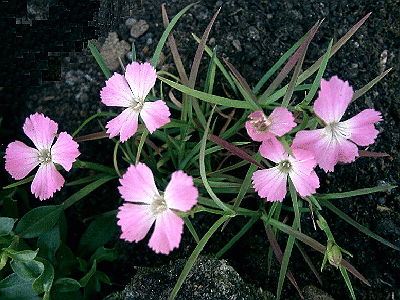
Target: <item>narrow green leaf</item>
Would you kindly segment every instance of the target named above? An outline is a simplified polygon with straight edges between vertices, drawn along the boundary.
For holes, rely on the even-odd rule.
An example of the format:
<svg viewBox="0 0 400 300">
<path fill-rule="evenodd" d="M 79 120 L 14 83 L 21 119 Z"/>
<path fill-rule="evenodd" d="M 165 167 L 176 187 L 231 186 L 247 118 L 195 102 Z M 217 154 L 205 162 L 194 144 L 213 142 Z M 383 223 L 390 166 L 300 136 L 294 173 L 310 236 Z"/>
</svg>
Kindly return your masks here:
<svg viewBox="0 0 400 300">
<path fill-rule="evenodd" d="M 387 246 L 396 250 L 400 251 L 400 248 L 394 245 L 385 239 L 374 233 L 364 226 L 358 223 L 343 212 L 334 206 L 331 202 L 326 199 L 322 199 L 318 197 L 319 200 L 321 204 L 325 206 L 345 221 L 359 230 L 368 236 L 378 241 Z"/>
<path fill-rule="evenodd" d="M 353 300 L 356 300 L 355 294 L 349 277 L 347 271 L 343 266 L 339 266 L 340 271 L 344 279 L 349 290 Z"/>
<path fill-rule="evenodd" d="M 111 77 L 111 73 L 104 61 L 100 53 L 94 45 L 89 41 L 88 42 L 88 46 L 93 56 L 103 72 L 107 79 Z"/>
<path fill-rule="evenodd" d="M 224 215 L 214 223 L 200 241 L 188 259 L 169 297 L 169 300 L 174 299 L 177 295 L 182 285 L 194 264 L 201 251 L 202 251 L 208 241 L 215 232 L 224 222 L 231 217 L 227 215 Z"/>
<path fill-rule="evenodd" d="M 174 88 L 182 92 L 192 96 L 206 102 L 218 105 L 221 105 L 229 107 L 240 108 L 250 109 L 252 108 L 246 101 L 234 100 L 227 98 L 206 93 L 189 88 L 162 77 L 158 76 L 159 79 Z"/>
<path fill-rule="evenodd" d="M 221 249 L 218 253 L 216 253 L 215 257 L 218 259 L 236 243 L 252 226 L 259 218 L 257 217 L 252 217 L 248 222 L 245 226 L 243 226 L 241 230 Z"/>
<path fill-rule="evenodd" d="M 378 82 L 389 73 L 392 69 L 393 68 L 390 68 L 379 75 L 371 81 L 368 83 L 362 88 L 354 92 L 351 102 L 355 101 L 358 98 L 364 94 L 370 89 Z"/>
<path fill-rule="evenodd" d="M 156 67 L 162 50 L 171 31 L 181 16 L 194 5 L 197 3 L 192 3 L 183 9 L 172 19 L 170 23 L 164 31 L 158 43 L 152 59 L 151 64 L 154 67 Z"/>
<path fill-rule="evenodd" d="M 104 174 L 104 177 L 89 184 L 65 200 L 61 205 L 64 210 L 68 208 L 78 201 L 80 200 L 105 183 L 113 179 L 118 178 L 118 175 L 112 175 Z"/>
</svg>

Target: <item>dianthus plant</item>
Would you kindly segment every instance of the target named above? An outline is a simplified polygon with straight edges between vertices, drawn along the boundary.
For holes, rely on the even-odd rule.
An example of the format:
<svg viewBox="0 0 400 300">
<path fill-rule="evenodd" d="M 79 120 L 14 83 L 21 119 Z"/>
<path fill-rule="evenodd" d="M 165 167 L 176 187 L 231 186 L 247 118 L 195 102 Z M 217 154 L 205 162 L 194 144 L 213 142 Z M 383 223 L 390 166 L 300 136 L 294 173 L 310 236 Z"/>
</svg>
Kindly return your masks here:
<svg viewBox="0 0 400 300">
<path fill-rule="evenodd" d="M 191 268 L 211 237 L 217 232 L 221 235 L 213 249 L 220 248 L 215 257 L 222 257 L 257 222 L 263 223 L 266 239 L 280 264 L 277 293 L 279 299 L 286 276 L 301 294 L 301 290 L 287 267 L 293 247 L 300 247 L 298 240 L 323 254 L 321 271 L 327 261 L 339 269 L 354 300 L 355 296 L 348 273 L 349 271 L 365 283 L 370 284 L 346 259 L 352 255 L 337 244 L 324 215 L 328 209 L 366 234 L 395 249 L 400 249 L 361 226 L 336 208 L 330 200 L 382 191 L 393 187 L 375 187 L 347 192 L 323 195 L 324 181 L 320 177 L 339 168 L 344 171 L 350 163 L 386 154 L 366 151 L 365 147 L 375 148 L 384 114 L 371 108 L 355 112 L 352 103 L 388 73 L 384 73 L 354 93 L 352 80 L 325 72 L 329 60 L 366 20 L 368 15 L 361 20 L 334 45 L 330 43 L 325 54 L 310 67 L 302 72 L 302 62 L 321 21 L 283 55 L 282 59 L 252 88 L 233 65 L 219 60 L 217 50 L 208 49 L 206 42 L 218 13 L 214 15 L 201 40 L 195 36 L 198 46 L 189 77 L 181 62 L 171 30 L 181 15 L 191 8 L 190 4 L 169 23 L 164 10 L 165 31 L 157 46 L 151 62 L 138 62 L 133 54 L 132 62 L 122 67 L 122 71 L 111 74 L 96 48 L 89 42 L 89 47 L 106 76 L 99 94 L 104 110 L 87 120 L 72 134 L 58 132 L 58 124 L 42 114 L 37 113 L 27 117 L 22 130 L 34 144 L 35 149 L 19 141 L 11 142 L 5 150 L 5 168 L 15 180 L 21 180 L 6 186 L 18 194 L 20 184 L 32 181 L 31 192 L 45 204 L 28 212 L 14 227 L 18 214 L 10 214 L 0 218 L 3 249 L 1 255 L 0 270 L 11 260 L 10 275 L 0 283 L 24 286 L 26 294 L 33 297 L 40 294 L 57 299 L 66 296 L 65 292 L 83 292 L 88 297 L 99 290 L 100 282 L 112 284 L 107 276 L 96 268 L 100 261 L 118 259 L 117 248 L 104 248 L 114 236 L 132 244 L 129 260 L 135 261 L 136 250 L 147 246 L 157 254 L 166 255 L 174 252 L 178 257 L 181 243 L 192 252 L 170 295 L 170 300 L 176 296 Z M 115 181 L 120 197 L 115 199 L 97 194 L 87 203 L 102 203 L 93 208 L 93 215 L 99 214 L 84 233 L 77 248 L 78 259 L 66 244 L 64 211 L 109 181 Z M 114 148 L 108 161 L 79 161 L 78 143 L 104 138 Z M 159 56 L 167 38 L 178 76 L 156 69 Z M 194 87 L 204 51 L 211 57 L 201 90 Z M 77 136 L 85 125 L 96 117 L 102 123 L 100 132 Z M 315 230 L 321 230 L 327 238 L 319 243 L 301 226 L 309 219 Z M 223 87 L 231 96 L 213 94 L 213 87 L 222 84 L 215 79 L 219 71 L 229 85 Z M 248 221 L 229 241 L 226 233 L 240 217 Z M 200 214 L 215 214 L 219 218 L 202 218 L 202 228 L 210 226 L 203 236 L 196 232 Z M 289 235 L 285 249 L 281 249 L 276 237 L 278 230 Z M 77 169 L 69 176 L 78 178 L 66 184 L 60 172 L 70 171 L 73 167 Z M 265 84 L 276 70 L 282 69 L 269 86 Z M 37 175 L 25 178 L 37 166 Z M 36 239 L 28 243 L 20 243 L 20 239 Z M 286 77 L 288 83 L 278 89 Z M 15 205 L 9 201 L 4 201 L 2 205 Z M 73 277 L 84 272 L 83 278 Z M 299 89 L 302 93 L 292 97 Z M 63 193 L 55 193 L 63 187 Z M 371 157 L 360 157 L 366 153 Z"/>
</svg>

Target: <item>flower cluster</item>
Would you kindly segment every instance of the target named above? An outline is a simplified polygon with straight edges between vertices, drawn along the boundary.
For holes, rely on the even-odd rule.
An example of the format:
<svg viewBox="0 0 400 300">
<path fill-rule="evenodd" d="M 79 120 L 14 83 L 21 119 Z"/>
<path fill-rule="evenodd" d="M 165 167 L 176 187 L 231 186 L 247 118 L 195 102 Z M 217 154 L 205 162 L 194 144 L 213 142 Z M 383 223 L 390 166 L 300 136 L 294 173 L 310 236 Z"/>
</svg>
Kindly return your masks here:
<svg viewBox="0 0 400 300">
<path fill-rule="evenodd" d="M 326 172 L 332 172 L 337 162 L 352 163 L 358 155 L 357 145 L 366 146 L 373 143 L 379 132 L 374 128 L 374 123 L 382 120 L 380 113 L 372 109 L 366 109 L 355 116 L 345 121 L 340 121 L 352 99 L 354 93 L 348 82 L 341 81 L 337 76 L 333 76 L 329 81 L 322 79 L 319 93 L 313 107 L 315 113 L 322 122 L 323 128 L 312 130 L 304 130 L 297 132 L 291 146 L 291 155 L 287 152 L 281 143 L 277 140 L 276 136 L 282 136 L 295 127 L 291 113 L 286 108 L 276 108 L 268 118 L 259 110 L 249 115 L 250 120 L 246 122 L 246 128 L 249 135 L 253 140 L 262 142 L 259 152 L 262 156 L 276 163 L 275 167 L 268 169 L 255 171 L 252 178 L 254 186 L 260 197 L 264 198 L 268 201 L 282 201 L 286 194 L 287 177 L 291 179 L 299 196 L 307 196 L 313 194 L 319 186 L 319 181 L 314 169 L 317 164 Z"/>
</svg>

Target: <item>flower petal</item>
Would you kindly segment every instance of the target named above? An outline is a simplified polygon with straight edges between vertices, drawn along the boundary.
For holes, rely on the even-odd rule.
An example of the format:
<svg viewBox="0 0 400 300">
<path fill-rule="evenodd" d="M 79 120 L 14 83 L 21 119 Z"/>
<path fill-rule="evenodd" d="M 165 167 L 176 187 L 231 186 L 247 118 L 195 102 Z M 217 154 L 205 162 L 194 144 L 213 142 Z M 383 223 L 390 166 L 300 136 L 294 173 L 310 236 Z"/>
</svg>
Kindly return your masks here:
<svg viewBox="0 0 400 300">
<path fill-rule="evenodd" d="M 71 169 L 73 163 L 80 154 L 78 148 L 79 146 L 77 142 L 73 141 L 72 136 L 65 132 L 61 132 L 58 137 L 55 143 L 51 149 L 51 156 L 53 162 L 59 164 L 67 171 Z"/>
<path fill-rule="evenodd" d="M 135 98 L 139 98 L 144 100 L 147 95 L 155 84 L 156 80 L 156 71 L 154 67 L 150 64 L 146 62 L 142 64 L 136 63 L 138 62 L 134 62 L 126 66 L 125 77 Z"/>
<path fill-rule="evenodd" d="M 5 159 L 5 168 L 11 175 L 14 179 L 18 180 L 22 179 L 28 175 L 39 163 L 38 157 L 39 153 L 37 149 L 30 147 L 20 141 L 16 141 L 9 144 L 6 150 Z"/>
<path fill-rule="evenodd" d="M 131 108 L 126 108 L 121 114 L 108 122 L 105 127 L 109 130 L 106 131 L 111 135 L 108 137 L 112 138 L 119 134 L 120 134 L 120 141 L 123 142 L 127 141 L 131 137 L 136 133 L 138 125 L 138 115 L 137 111 L 136 111 Z"/>
<path fill-rule="evenodd" d="M 30 138 L 38 150 L 42 150 L 45 149 L 49 150 L 52 144 L 58 129 L 58 124 L 49 118 L 41 114 L 37 113 L 27 118 L 23 126 L 23 130 L 26 135 Z"/>
<path fill-rule="evenodd" d="M 168 107 L 163 100 L 158 100 L 153 102 L 145 102 L 141 111 L 140 115 L 142 119 L 150 133 L 153 133 L 157 129 L 161 127 L 170 122 L 169 115 L 170 117 L 170 112 Z"/>
<path fill-rule="evenodd" d="M 277 166 L 269 169 L 259 170 L 253 173 L 252 177 L 254 188 L 258 193 L 261 198 L 265 198 L 269 201 L 282 201 L 285 196 L 287 192 L 286 184 L 287 182 L 287 174 L 280 171 Z"/>
<path fill-rule="evenodd" d="M 197 202 L 198 195 L 198 191 L 193 182 L 193 178 L 182 171 L 176 171 L 171 174 L 171 179 L 166 188 L 164 194 L 164 198 L 166 202 L 168 207 L 174 209 L 182 211 L 187 211 L 191 209 Z"/>
<path fill-rule="evenodd" d="M 275 135 L 268 130 L 262 131 L 259 130 L 259 125 L 263 125 L 257 123 L 262 122 L 265 126 L 266 127 L 270 125 L 264 123 L 266 121 L 269 122 L 264 114 L 261 110 L 255 111 L 248 116 L 249 120 L 245 123 L 245 127 L 247 131 L 248 134 L 253 141 L 257 141 L 261 142 L 265 140 L 267 140 L 274 137 Z"/>
<path fill-rule="evenodd" d="M 366 146 L 374 143 L 374 141 L 377 136 L 379 131 L 374 128 L 374 123 L 382 121 L 381 113 L 372 109 L 367 109 L 360 112 L 360 113 L 346 121 L 340 122 L 342 126 L 348 130 L 350 135 L 349 139 L 355 143 L 361 146 Z"/>
<path fill-rule="evenodd" d="M 295 157 L 295 158 L 289 155 L 288 158 L 290 162 L 294 169 L 299 169 L 303 174 L 307 175 L 311 173 L 315 167 L 316 167 L 317 163 L 314 157 L 314 154 L 310 151 L 305 150 L 301 149 L 297 149 L 292 147 L 292 151 Z"/>
<path fill-rule="evenodd" d="M 268 159 L 277 163 L 287 158 L 287 154 L 285 154 L 285 149 L 281 143 L 274 137 L 272 138 L 267 140 L 262 143 L 259 149 L 260 154 L 264 157 Z"/>
<path fill-rule="evenodd" d="M 143 203 L 151 204 L 155 195 L 159 195 L 157 188 L 154 181 L 153 173 L 149 167 L 142 163 L 138 163 L 136 166 L 132 165 L 128 168 L 126 172 L 120 180 L 119 179 L 121 185 L 118 188 L 121 195 L 124 200 L 132 202 Z"/>
<path fill-rule="evenodd" d="M 149 247 L 157 253 L 167 254 L 175 248 L 178 248 L 180 243 L 181 237 L 183 230 L 184 221 L 179 217 L 169 210 L 159 215 L 156 220 L 154 230 L 152 235 L 149 241 Z"/>
<path fill-rule="evenodd" d="M 282 136 L 287 133 L 291 130 L 296 126 L 293 115 L 289 110 L 283 107 L 276 107 L 268 118 L 271 122 L 270 128 L 269 131 L 275 135 L 278 136 Z"/>
<path fill-rule="evenodd" d="M 31 192 L 37 197 L 41 200 L 44 200 L 52 197 L 55 192 L 60 190 L 63 185 L 65 181 L 62 175 L 56 169 L 53 163 L 45 163 L 40 166 L 32 182 L 31 188 Z"/>
<path fill-rule="evenodd" d="M 117 223 L 121 228 L 122 233 L 120 238 L 125 240 L 129 242 L 137 242 L 143 239 L 149 231 L 151 227 L 155 220 L 155 216 L 151 213 L 149 209 L 150 205 L 140 205 L 129 203 L 124 203 L 119 209 L 117 216 L 118 220 Z"/>
<path fill-rule="evenodd" d="M 131 106 L 133 102 L 133 95 L 128 83 L 123 75 L 117 74 L 119 73 L 114 73 L 106 82 L 106 86 L 102 88 L 100 94 L 102 103 L 108 106 L 127 107 Z"/>
<path fill-rule="evenodd" d="M 311 173 L 307 174 L 302 171 L 301 168 L 294 168 L 289 174 L 289 176 L 293 183 L 297 192 L 302 196 L 307 196 L 316 193 L 316 189 L 320 186 L 318 177 L 314 170 L 311 171 Z"/>
<path fill-rule="evenodd" d="M 308 131 L 307 134 L 302 134 L 309 137 L 309 141 L 314 140 L 313 144 L 308 144 L 309 149 L 314 153 L 314 156 L 319 166 L 326 172 L 334 170 L 334 166 L 339 162 L 343 162 L 348 163 L 354 161 L 358 154 L 358 150 L 357 146 L 353 143 L 347 140 L 345 136 L 336 133 L 332 134 L 331 129 L 327 128 L 321 129 Z M 298 147 L 304 149 L 301 145 L 293 143 L 297 146 L 292 147 Z M 295 139 L 296 141 L 297 134 Z"/>
<path fill-rule="evenodd" d="M 314 109 L 315 113 L 327 123 L 339 122 L 348 106 L 351 100 L 354 93 L 352 88 L 347 81 L 340 80 L 337 76 L 333 76 L 329 81 L 322 79 L 321 82 L 321 87 L 319 92 L 318 97 L 315 101 L 314 105 Z"/>
</svg>

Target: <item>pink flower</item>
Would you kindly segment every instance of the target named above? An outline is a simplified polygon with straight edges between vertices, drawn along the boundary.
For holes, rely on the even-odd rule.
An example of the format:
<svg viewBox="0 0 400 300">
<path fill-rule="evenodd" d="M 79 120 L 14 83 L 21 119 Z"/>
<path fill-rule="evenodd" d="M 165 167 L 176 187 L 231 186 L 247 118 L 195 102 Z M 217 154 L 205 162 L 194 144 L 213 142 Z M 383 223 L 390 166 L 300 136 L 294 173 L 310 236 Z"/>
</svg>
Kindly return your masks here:
<svg viewBox="0 0 400 300">
<path fill-rule="evenodd" d="M 345 121 L 340 122 L 351 100 L 354 93 L 348 82 L 341 81 L 337 76 L 333 76 L 330 81 L 321 80 L 321 88 L 317 99 L 314 104 L 314 111 L 324 122 L 327 125 L 321 129 L 302 131 L 297 132 L 292 146 L 312 151 L 320 167 L 326 172 L 334 170 L 334 166 L 339 162 L 343 162 L 348 163 L 354 161 L 358 154 L 358 150 L 357 145 L 362 146 L 366 146 L 373 143 L 379 132 L 374 128 L 374 123 L 382 120 L 380 113 L 372 109 L 366 109 L 355 116 Z"/>
<path fill-rule="evenodd" d="M 138 116 L 140 116 L 151 134 L 157 129 L 170 122 L 169 118 L 170 114 L 168 106 L 161 99 L 153 102 L 145 102 L 146 97 L 154 85 L 156 80 L 156 70 L 148 63 L 141 64 L 134 62 L 126 66 L 125 76 L 115 73 L 106 81 L 106 85 L 101 91 L 101 98 L 103 103 L 108 106 L 116 106 L 125 108 L 120 115 L 108 122 L 106 127 L 111 139 L 120 133 L 120 142 L 124 142 L 136 133 L 138 125 Z"/>
<path fill-rule="evenodd" d="M 27 176 L 39 164 L 39 168 L 33 180 L 31 187 L 31 192 L 42 201 L 53 196 L 56 191 L 61 189 L 65 181 L 63 177 L 56 168 L 54 164 L 60 164 L 67 172 L 72 168 L 72 164 L 80 154 L 78 150 L 78 143 L 72 140 L 71 136 L 65 132 L 61 132 L 58 136 L 56 142 L 52 145 L 58 129 L 58 124 L 47 117 L 37 113 L 27 118 L 23 127 L 23 131 L 32 141 L 37 149 L 32 148 L 19 141 L 16 141 L 9 144 L 6 150 L 5 161 L 5 167 L 14 179 L 19 180 Z"/>
<path fill-rule="evenodd" d="M 173 212 L 173 210 L 183 211 L 188 211 L 196 204 L 198 195 L 198 190 L 193 184 L 193 179 L 182 171 L 177 171 L 172 173 L 170 181 L 166 188 L 164 193 L 160 195 L 156 187 L 151 169 L 141 162 L 134 166 L 130 166 L 127 171 L 120 180 L 121 185 L 119 189 L 123 199 L 127 201 L 119 209 L 117 216 L 119 225 L 122 231 L 121 238 L 129 242 L 142 240 L 148 233 L 155 221 L 155 227 L 149 241 L 149 247 L 157 253 L 167 254 L 175 248 L 179 247 L 184 221 Z"/>
<path fill-rule="evenodd" d="M 319 186 L 319 181 L 318 177 L 313 169 L 317 164 L 311 152 L 301 149 L 291 148 L 295 157 L 288 154 L 280 142 L 275 137 L 263 142 L 259 150 L 261 155 L 277 164 L 275 167 L 254 172 L 252 178 L 255 189 L 261 198 L 266 198 L 267 201 L 282 201 L 286 195 L 287 189 L 287 177 L 289 176 L 293 183 L 297 192 L 302 196 L 307 196 L 314 193 Z"/>
<path fill-rule="evenodd" d="M 246 122 L 245 126 L 248 133 L 252 140 L 261 142 L 269 139 L 276 136 L 281 136 L 288 132 L 296 126 L 292 113 L 283 107 L 276 107 L 273 111 L 269 117 L 267 118 L 261 110 L 256 111 L 249 115 L 250 120 Z"/>
</svg>

